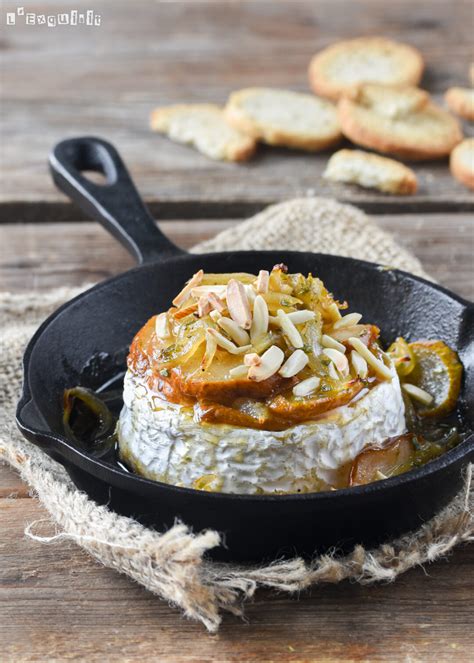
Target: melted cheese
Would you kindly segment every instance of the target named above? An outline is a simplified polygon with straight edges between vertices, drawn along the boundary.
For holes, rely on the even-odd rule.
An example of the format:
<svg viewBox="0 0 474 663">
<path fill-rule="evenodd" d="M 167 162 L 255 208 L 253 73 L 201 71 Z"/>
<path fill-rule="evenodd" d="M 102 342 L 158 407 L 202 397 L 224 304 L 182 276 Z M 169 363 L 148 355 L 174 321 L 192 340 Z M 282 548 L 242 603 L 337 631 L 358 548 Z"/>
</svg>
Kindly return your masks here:
<svg viewBox="0 0 474 663">
<path fill-rule="evenodd" d="M 122 459 L 140 475 L 175 485 L 225 492 L 250 494 L 280 492 L 317 491 L 333 472 L 355 458 L 363 448 L 406 432 L 404 406 L 398 379 L 394 371 L 392 380 L 379 383 L 347 405 L 332 411 L 316 421 L 293 426 L 283 431 L 275 432 L 236 427 L 223 424 L 207 424 L 194 421 L 191 410 L 161 401 L 136 377 L 129 371 L 126 376 L 124 387 L 124 405 L 118 425 L 119 448 Z"/>
</svg>

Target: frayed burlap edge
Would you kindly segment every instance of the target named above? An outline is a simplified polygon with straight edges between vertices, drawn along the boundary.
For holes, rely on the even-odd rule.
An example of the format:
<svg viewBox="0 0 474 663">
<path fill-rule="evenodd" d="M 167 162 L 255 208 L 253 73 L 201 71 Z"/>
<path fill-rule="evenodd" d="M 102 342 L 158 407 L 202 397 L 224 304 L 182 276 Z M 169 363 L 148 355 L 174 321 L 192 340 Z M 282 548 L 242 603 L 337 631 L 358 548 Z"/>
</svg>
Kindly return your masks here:
<svg viewBox="0 0 474 663">
<path fill-rule="evenodd" d="M 357 546 L 351 554 L 343 556 L 331 551 L 307 563 L 301 559 L 279 560 L 264 566 L 241 566 L 211 562 L 204 558 L 205 552 L 220 544 L 220 535 L 212 530 L 193 534 L 185 524 L 178 523 L 165 533 L 156 532 L 91 501 L 85 494 L 77 490 L 62 467 L 20 436 L 14 424 L 14 410 L 21 382 L 21 356 L 28 340 L 42 319 L 81 290 L 61 289 L 42 296 L 0 294 L 0 456 L 18 470 L 51 515 L 55 532 L 42 536 L 40 523 L 29 524 L 25 533 L 35 540 L 50 543 L 63 539 L 73 540 L 103 564 L 127 575 L 160 597 L 179 607 L 187 617 L 199 620 L 213 633 L 218 629 L 222 609 L 241 615 L 243 601 L 252 596 L 259 586 L 272 588 L 292 594 L 319 583 L 335 583 L 346 579 L 361 583 L 395 580 L 399 574 L 417 565 L 424 564 L 445 555 L 461 542 L 473 541 L 474 536 L 472 466 L 467 470 L 464 490 L 447 508 L 415 532 L 372 550 Z M 196 247 L 196 252 L 244 248 L 309 250 L 351 256 L 410 271 L 426 277 L 419 262 L 355 208 L 322 199 L 301 199 L 273 206 L 251 219 Z"/>
</svg>

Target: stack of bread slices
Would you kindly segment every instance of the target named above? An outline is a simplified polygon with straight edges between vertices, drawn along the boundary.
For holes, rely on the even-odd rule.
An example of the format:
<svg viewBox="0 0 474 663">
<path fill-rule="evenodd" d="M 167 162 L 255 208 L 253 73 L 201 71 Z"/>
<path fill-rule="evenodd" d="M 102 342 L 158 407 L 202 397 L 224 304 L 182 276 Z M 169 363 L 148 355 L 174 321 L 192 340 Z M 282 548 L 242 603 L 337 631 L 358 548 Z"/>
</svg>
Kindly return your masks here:
<svg viewBox="0 0 474 663">
<path fill-rule="evenodd" d="M 224 107 L 212 104 L 183 104 L 156 108 L 151 114 L 151 127 L 176 141 L 188 144 L 212 159 L 242 162 L 252 157 L 259 142 L 313 152 L 330 149 L 337 145 L 344 137 L 365 150 L 342 149 L 332 155 L 322 176 L 329 180 L 354 184 L 392 194 L 412 195 L 417 189 L 417 179 L 413 170 L 396 160 L 366 151 L 370 150 L 408 160 L 429 160 L 450 157 L 451 171 L 458 180 L 472 189 L 474 185 L 474 140 L 464 140 L 459 122 L 451 113 L 436 105 L 427 92 L 417 87 L 423 74 L 424 62 L 420 52 L 411 46 L 380 37 L 366 37 L 335 43 L 312 57 L 309 69 L 309 81 L 314 94 L 307 94 L 281 89 L 259 87 L 242 89 L 231 93 Z M 467 120 L 474 120 L 474 93 L 472 89 L 457 87 L 448 90 L 445 97 L 449 110 Z"/>
</svg>

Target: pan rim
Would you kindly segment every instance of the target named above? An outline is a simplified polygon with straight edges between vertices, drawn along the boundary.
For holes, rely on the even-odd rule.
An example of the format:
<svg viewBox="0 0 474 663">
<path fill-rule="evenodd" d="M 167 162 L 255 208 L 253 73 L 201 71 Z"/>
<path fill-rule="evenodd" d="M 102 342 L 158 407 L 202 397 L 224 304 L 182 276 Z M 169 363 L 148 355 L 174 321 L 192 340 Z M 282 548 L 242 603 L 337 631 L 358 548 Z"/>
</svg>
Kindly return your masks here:
<svg viewBox="0 0 474 663">
<path fill-rule="evenodd" d="M 112 282 L 117 283 L 132 273 L 145 270 L 164 263 L 222 257 L 259 254 L 264 259 L 266 255 L 273 255 L 277 253 L 281 256 L 296 257 L 303 256 L 335 260 L 377 271 L 381 269 L 398 274 L 403 278 L 418 282 L 431 289 L 439 292 L 458 303 L 465 311 L 474 310 L 474 304 L 444 287 L 421 277 L 405 271 L 350 257 L 300 251 L 257 251 L 216 252 L 199 254 L 186 253 L 171 256 L 141 265 L 109 278 L 80 293 L 62 305 L 41 324 L 28 343 L 23 358 L 23 387 L 16 411 L 16 421 L 21 433 L 28 438 L 43 437 L 68 449 L 71 456 L 85 461 L 75 465 L 92 475 L 91 469 L 84 469 L 83 464 L 101 468 L 107 474 L 111 474 L 125 482 L 175 491 L 188 496 L 204 496 L 208 499 L 266 502 L 320 501 L 350 498 L 361 498 L 368 495 L 400 486 L 434 474 L 464 458 L 469 462 L 470 452 L 474 452 L 474 431 L 469 432 L 468 436 L 459 444 L 423 466 L 394 477 L 368 484 L 330 491 L 303 493 L 253 495 L 238 493 L 207 492 L 148 479 L 113 466 L 99 458 L 94 457 L 71 445 L 65 437 L 51 430 L 42 430 L 29 426 L 22 418 L 23 409 L 31 402 L 35 405 L 29 383 L 29 371 L 31 356 L 37 343 L 49 325 L 53 323 L 63 312 L 86 296 L 107 286 Z M 97 477 L 106 483 L 110 483 L 107 478 Z"/>
</svg>

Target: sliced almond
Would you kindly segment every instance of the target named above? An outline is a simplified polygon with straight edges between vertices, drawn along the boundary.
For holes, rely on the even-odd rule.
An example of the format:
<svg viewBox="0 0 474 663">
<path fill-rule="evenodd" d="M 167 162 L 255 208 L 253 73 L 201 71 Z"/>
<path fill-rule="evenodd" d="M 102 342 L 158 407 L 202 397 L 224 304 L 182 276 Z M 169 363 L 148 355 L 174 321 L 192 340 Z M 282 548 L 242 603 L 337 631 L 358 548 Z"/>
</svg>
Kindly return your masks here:
<svg viewBox="0 0 474 663">
<path fill-rule="evenodd" d="M 391 380 L 393 376 L 391 371 L 384 363 L 374 356 L 374 355 L 359 338 L 351 337 L 347 340 L 353 348 L 364 358 L 369 366 L 371 366 L 378 377 L 384 380 Z"/>
<path fill-rule="evenodd" d="M 357 376 L 363 379 L 367 378 L 368 372 L 368 365 L 366 361 L 356 350 L 351 350 L 351 363 Z"/>
<path fill-rule="evenodd" d="M 254 302 L 253 309 L 253 317 L 250 332 L 250 336 L 253 345 L 256 342 L 266 334 L 268 330 L 269 313 L 267 304 L 265 300 L 261 295 L 257 295 Z"/>
<path fill-rule="evenodd" d="M 269 272 L 266 270 L 260 270 L 257 279 L 256 284 L 256 288 L 258 293 L 264 293 L 268 292 L 269 282 Z"/>
<path fill-rule="evenodd" d="M 210 312 L 211 308 L 208 297 L 207 295 L 203 295 L 199 298 L 197 306 L 197 310 L 199 317 L 202 317 Z"/>
<path fill-rule="evenodd" d="M 250 329 L 252 320 L 249 303 L 244 285 L 235 279 L 231 279 L 227 285 L 226 292 L 227 306 L 231 317 L 238 325 L 244 329 Z"/>
<path fill-rule="evenodd" d="M 197 312 L 198 308 L 198 304 L 197 303 L 193 303 L 188 306 L 185 307 L 177 310 L 173 312 L 173 317 L 177 320 L 181 319 L 193 313 Z"/>
<path fill-rule="evenodd" d="M 238 346 L 246 345 L 250 344 L 250 337 L 248 333 L 244 330 L 233 320 L 225 316 L 221 316 L 217 321 L 217 323 L 231 338 Z"/>
<path fill-rule="evenodd" d="M 344 345 L 335 339 L 328 335 L 323 334 L 321 338 L 321 343 L 323 347 L 328 348 L 332 348 L 341 352 L 341 353 L 345 353 L 346 349 Z"/>
<path fill-rule="evenodd" d="M 206 346 L 204 354 L 202 358 L 201 365 L 201 370 L 207 370 L 211 365 L 215 355 L 217 348 L 217 342 L 214 336 L 208 332 L 212 331 L 209 328 L 206 332 Z"/>
<path fill-rule="evenodd" d="M 251 284 L 245 284 L 244 286 L 250 306 L 252 306 L 255 300 L 256 294 L 256 292 L 254 288 Z"/>
<path fill-rule="evenodd" d="M 249 367 L 252 366 L 257 366 L 261 365 L 262 361 L 260 356 L 256 353 L 249 353 L 244 356 L 244 364 Z"/>
<path fill-rule="evenodd" d="M 197 272 L 196 272 L 176 297 L 172 301 L 173 305 L 177 306 L 181 306 L 186 300 L 190 294 L 192 289 L 196 286 L 202 281 L 204 274 L 203 270 L 201 269 Z"/>
<path fill-rule="evenodd" d="M 197 299 L 203 295 L 208 295 L 212 293 L 216 294 L 216 295 L 221 297 L 225 297 L 226 289 L 226 285 L 201 285 L 192 288 L 190 293 L 192 297 L 197 298 Z"/>
<path fill-rule="evenodd" d="M 304 343 L 300 333 L 294 324 L 290 319 L 288 315 L 280 308 L 277 312 L 277 317 L 281 328 L 283 332 L 289 341 L 292 346 L 296 348 L 302 348 L 304 345 Z"/>
<path fill-rule="evenodd" d="M 362 317 L 362 315 L 358 313 L 352 313 L 342 317 L 334 323 L 333 328 L 336 329 L 340 329 L 344 327 L 350 327 L 358 324 Z"/>
<path fill-rule="evenodd" d="M 234 378 L 245 377 L 247 377 L 248 371 L 248 367 L 244 365 L 239 365 L 229 370 L 229 375 Z"/>
<path fill-rule="evenodd" d="M 298 349 L 293 352 L 280 369 L 279 372 L 280 375 L 285 378 L 290 378 L 297 374 L 307 365 L 309 361 L 309 357 L 300 349 Z"/>
<path fill-rule="evenodd" d="M 224 336 L 215 329 L 210 328 L 206 330 L 206 334 L 211 334 L 215 339 L 218 346 L 227 351 L 231 354 L 243 354 L 247 352 L 251 349 L 251 345 L 241 346 L 243 347 L 238 347 L 231 341 Z"/>
<path fill-rule="evenodd" d="M 222 314 L 225 309 L 225 304 L 215 292 L 211 292 L 208 296 L 208 300 L 211 307 L 213 309 Z"/>
<path fill-rule="evenodd" d="M 260 357 L 261 363 L 257 366 L 250 366 L 248 374 L 248 378 L 257 382 L 260 382 L 269 378 L 273 375 L 278 372 L 284 360 L 284 352 L 277 346 L 273 345 Z"/>
<path fill-rule="evenodd" d="M 303 397 L 309 395 L 315 391 L 319 387 L 320 381 L 319 377 L 314 376 L 304 380 L 295 386 L 292 391 L 295 396 L 299 397 Z"/>
<path fill-rule="evenodd" d="M 416 400 L 424 405 L 429 405 L 433 402 L 434 398 L 429 393 L 413 384 L 408 383 L 404 383 L 402 386 L 403 390 L 412 398 Z"/>
<path fill-rule="evenodd" d="M 155 332 L 158 338 L 164 339 L 169 337 L 170 333 L 167 312 L 163 312 L 156 316 L 155 325 Z"/>
<path fill-rule="evenodd" d="M 333 348 L 325 348 L 322 353 L 332 361 L 339 372 L 340 373 L 345 376 L 349 373 L 349 365 L 347 357 L 341 352 Z"/>
<path fill-rule="evenodd" d="M 312 320 L 316 317 L 316 313 L 314 311 L 306 310 L 301 310 L 293 312 L 287 313 L 287 315 L 290 319 L 295 325 L 304 323 L 308 322 Z"/>
<path fill-rule="evenodd" d="M 209 315 L 214 322 L 217 322 L 221 316 L 221 314 L 220 312 L 216 310 L 212 310 Z"/>
<path fill-rule="evenodd" d="M 289 318 L 295 325 L 302 324 L 308 322 L 312 320 L 316 317 L 316 312 L 305 309 L 286 313 Z M 279 324 L 278 317 L 274 316 L 269 316 L 269 323 L 277 325 Z"/>
<path fill-rule="evenodd" d="M 340 377 L 335 366 L 333 362 L 330 362 L 329 366 L 328 367 L 328 374 L 330 378 L 336 381 L 340 381 Z"/>
</svg>

